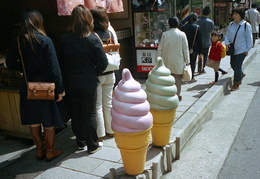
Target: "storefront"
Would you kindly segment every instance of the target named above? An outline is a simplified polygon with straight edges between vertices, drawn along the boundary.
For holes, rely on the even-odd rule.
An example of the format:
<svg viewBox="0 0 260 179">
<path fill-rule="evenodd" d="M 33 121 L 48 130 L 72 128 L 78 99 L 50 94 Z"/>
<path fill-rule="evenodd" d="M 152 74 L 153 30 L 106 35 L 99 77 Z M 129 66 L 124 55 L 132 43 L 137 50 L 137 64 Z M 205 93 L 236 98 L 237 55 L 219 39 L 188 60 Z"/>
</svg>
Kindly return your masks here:
<svg viewBox="0 0 260 179">
<path fill-rule="evenodd" d="M 37 9 L 43 16 L 44 22 L 44 26 L 48 36 L 53 40 L 55 46 L 58 47 L 59 39 L 67 30 L 69 21 L 69 15 L 74 7 L 79 4 L 84 4 L 90 8 L 95 5 L 101 5 L 106 7 L 110 14 L 109 14 L 111 23 L 115 30 L 116 30 L 121 48 L 122 66 L 130 69 L 133 67 L 132 42 L 131 28 L 132 24 L 130 4 L 130 0 L 117 0 L 112 4 L 107 1 L 107 5 L 103 3 L 106 1 L 90 0 L 36 0 L 2 0 L 0 3 L 1 12 L 0 21 L 0 77 L 0 130 L 7 134 L 19 137 L 27 138 L 31 138 L 31 137 L 28 127 L 20 124 L 19 90 L 19 83 L 22 77 L 20 72 L 10 70 L 4 65 L 6 53 L 10 47 L 13 39 L 14 41 L 20 30 L 20 15 L 23 9 Z M 96 4 L 94 3 L 102 3 L 103 4 Z"/>
<path fill-rule="evenodd" d="M 239 7 L 250 8 L 251 3 L 252 4 L 251 0 L 214 0 L 214 19 L 215 25 L 219 27 L 221 29 L 227 27 L 228 25 L 232 20 L 231 13 L 232 9 Z"/>
</svg>

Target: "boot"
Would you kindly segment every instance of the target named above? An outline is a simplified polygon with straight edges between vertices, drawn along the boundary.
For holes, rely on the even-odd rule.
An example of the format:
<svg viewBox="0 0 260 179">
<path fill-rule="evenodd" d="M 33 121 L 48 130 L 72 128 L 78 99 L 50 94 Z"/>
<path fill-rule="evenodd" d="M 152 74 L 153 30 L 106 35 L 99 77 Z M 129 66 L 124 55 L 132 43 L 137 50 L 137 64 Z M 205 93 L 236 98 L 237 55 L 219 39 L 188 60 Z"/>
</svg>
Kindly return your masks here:
<svg viewBox="0 0 260 179">
<path fill-rule="evenodd" d="M 45 158 L 46 152 L 43 147 L 43 141 L 41 133 L 41 126 L 33 127 L 30 126 L 29 129 L 30 127 L 30 132 L 32 136 L 35 143 L 37 149 L 37 153 L 36 158 L 38 160 L 43 160 Z"/>
<path fill-rule="evenodd" d="M 62 154 L 62 151 L 61 150 L 57 150 L 57 152 L 54 148 L 55 134 L 55 130 L 53 129 L 46 129 L 45 127 L 44 131 L 44 135 L 46 147 L 47 152 L 46 157 L 46 161 L 49 162 L 51 161 Z"/>
</svg>

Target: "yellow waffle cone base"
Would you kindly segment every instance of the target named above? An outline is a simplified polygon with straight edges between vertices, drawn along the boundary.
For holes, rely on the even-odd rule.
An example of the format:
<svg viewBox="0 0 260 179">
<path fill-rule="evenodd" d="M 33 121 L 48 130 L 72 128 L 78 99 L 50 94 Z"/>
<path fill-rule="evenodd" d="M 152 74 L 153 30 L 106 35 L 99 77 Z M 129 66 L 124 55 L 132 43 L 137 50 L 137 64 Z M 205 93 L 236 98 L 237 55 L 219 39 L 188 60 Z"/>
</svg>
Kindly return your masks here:
<svg viewBox="0 0 260 179">
<path fill-rule="evenodd" d="M 144 147 L 137 149 L 130 150 L 126 149 L 119 148 L 121 153 L 122 161 L 123 159 L 124 168 L 125 172 L 130 175 L 135 175 L 140 174 L 144 171 L 146 159 L 147 150 L 147 146 L 144 146 Z"/>
<path fill-rule="evenodd" d="M 152 133 L 152 141 L 154 145 L 159 146 L 164 146 L 168 144 L 170 139 L 171 130 L 172 128 L 173 122 L 171 122 L 167 124 L 153 124 Z"/>
<path fill-rule="evenodd" d="M 168 110 L 160 110 L 154 109 L 150 109 L 151 114 L 152 112 L 153 118 L 153 123 L 156 124 L 166 124 L 174 121 L 176 113 L 176 108 Z"/>
<path fill-rule="evenodd" d="M 152 126 L 151 127 L 144 131 L 133 133 L 126 133 L 118 132 L 114 130 L 114 135 L 115 141 L 118 147 L 124 149 L 138 149 L 148 145 L 148 144 L 150 140 L 150 134 Z"/>
</svg>

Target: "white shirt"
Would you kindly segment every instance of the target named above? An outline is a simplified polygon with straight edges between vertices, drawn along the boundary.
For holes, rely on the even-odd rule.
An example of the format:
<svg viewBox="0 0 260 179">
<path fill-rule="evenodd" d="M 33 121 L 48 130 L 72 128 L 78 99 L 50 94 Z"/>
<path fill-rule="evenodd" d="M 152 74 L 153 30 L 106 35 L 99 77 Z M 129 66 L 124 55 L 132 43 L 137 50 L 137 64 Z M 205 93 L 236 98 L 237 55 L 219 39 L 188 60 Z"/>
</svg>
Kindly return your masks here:
<svg viewBox="0 0 260 179">
<path fill-rule="evenodd" d="M 250 8 L 250 9 L 246 11 L 245 15 L 245 19 L 249 22 L 250 22 L 252 29 L 252 33 L 258 33 L 259 31 L 260 16 L 258 11 L 254 8 Z"/>
</svg>

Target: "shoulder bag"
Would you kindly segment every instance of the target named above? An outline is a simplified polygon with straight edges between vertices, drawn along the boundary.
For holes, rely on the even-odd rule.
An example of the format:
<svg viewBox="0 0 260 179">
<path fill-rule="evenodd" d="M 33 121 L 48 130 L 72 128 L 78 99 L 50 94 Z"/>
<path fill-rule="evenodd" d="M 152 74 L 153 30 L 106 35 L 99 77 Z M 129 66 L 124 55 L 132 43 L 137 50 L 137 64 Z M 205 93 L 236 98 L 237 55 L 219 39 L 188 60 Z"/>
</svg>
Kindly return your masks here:
<svg viewBox="0 0 260 179">
<path fill-rule="evenodd" d="M 54 100 L 55 98 L 55 83 L 49 82 L 28 82 L 27 79 L 24 63 L 20 46 L 20 42 L 19 37 L 17 38 L 18 44 L 18 48 L 22 64 L 25 80 L 27 87 L 27 99 L 30 100 Z"/>
<path fill-rule="evenodd" d="M 193 47 L 196 39 L 198 28 L 198 26 L 197 26 L 194 38 L 193 40 L 192 47 L 189 51 L 189 54 L 192 54 L 194 52 Z"/>
<path fill-rule="evenodd" d="M 229 49 L 230 50 L 226 51 L 226 55 L 234 55 L 235 52 L 234 45 L 239 28 L 240 30 L 241 25 L 240 24 L 235 34 L 235 36 L 233 42 L 229 44 Z"/>
<path fill-rule="evenodd" d="M 99 36 L 95 33 L 96 35 L 99 39 L 103 45 L 103 48 L 106 54 L 108 61 L 108 65 L 104 72 L 107 72 L 117 70 L 119 69 L 119 67 L 121 59 L 119 52 L 120 45 L 119 43 L 115 44 L 114 41 L 111 36 L 111 32 L 109 32 L 109 36 L 110 36 L 104 44 L 103 42 Z"/>
</svg>

